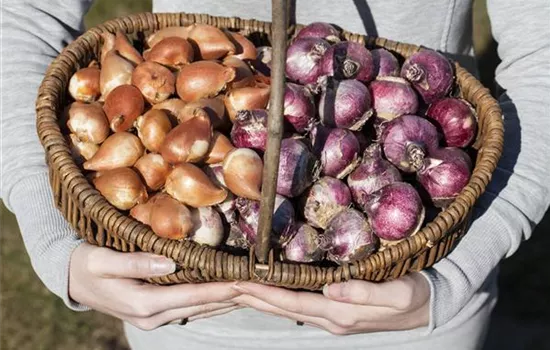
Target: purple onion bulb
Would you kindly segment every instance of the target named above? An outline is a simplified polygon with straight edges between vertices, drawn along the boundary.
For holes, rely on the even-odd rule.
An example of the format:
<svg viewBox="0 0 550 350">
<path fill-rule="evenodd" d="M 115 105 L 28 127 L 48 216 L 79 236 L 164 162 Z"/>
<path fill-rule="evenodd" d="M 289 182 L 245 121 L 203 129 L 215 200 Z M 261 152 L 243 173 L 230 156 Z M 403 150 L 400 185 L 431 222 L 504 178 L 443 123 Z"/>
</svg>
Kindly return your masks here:
<svg viewBox="0 0 550 350">
<path fill-rule="evenodd" d="M 341 263 L 364 259 L 373 253 L 378 247 L 379 241 L 365 216 L 357 210 L 350 208 L 340 212 L 329 222 L 327 228 L 324 233 L 322 245 L 323 249 L 327 250 L 327 258 L 337 263 Z"/>
<path fill-rule="evenodd" d="M 373 58 L 376 76 L 380 77 L 387 76 L 399 76 L 400 70 L 400 66 L 398 61 L 396 57 L 392 53 L 385 49 L 381 48 L 370 51 Z"/>
<path fill-rule="evenodd" d="M 300 195 L 318 178 L 318 174 L 320 170 L 320 163 L 304 143 L 300 140 L 293 138 L 286 138 L 281 141 L 281 145 L 279 159 L 277 186 L 277 193 L 290 198 L 296 197 Z"/>
<path fill-rule="evenodd" d="M 367 83 L 374 79 L 375 75 L 375 70 L 373 58 L 371 52 L 364 46 L 358 43 L 350 41 L 344 41 L 333 45 L 326 51 L 321 60 L 322 71 L 322 75 L 332 76 L 338 80 L 351 79 L 355 79 Z"/>
<path fill-rule="evenodd" d="M 379 77 L 370 84 L 370 89 L 373 106 L 376 117 L 384 121 L 390 121 L 400 116 L 408 114 L 415 114 L 418 109 L 418 100 L 416 92 L 406 80 L 398 77 Z"/>
<path fill-rule="evenodd" d="M 405 78 L 411 83 L 427 104 L 430 104 L 446 96 L 450 91 L 452 87 L 454 79 L 454 73 L 453 68 L 449 60 L 441 54 L 433 50 L 424 50 L 411 55 L 404 63 L 401 70 L 401 77 Z"/>
<path fill-rule="evenodd" d="M 340 42 L 340 33 L 335 27 L 328 23 L 322 22 L 313 22 L 301 29 L 297 34 L 296 38 L 304 38 L 308 37 L 319 38 L 323 39 L 330 43 L 335 43 Z"/>
<path fill-rule="evenodd" d="M 358 206 L 364 210 L 366 204 L 369 196 L 383 187 L 389 184 L 402 181 L 401 175 L 398 169 L 382 157 L 382 152 L 379 144 L 371 144 L 365 151 L 361 162 L 357 168 L 348 176 L 347 183 L 351 192 L 354 201 Z"/>
<path fill-rule="evenodd" d="M 242 110 L 237 113 L 231 132 L 231 142 L 238 148 L 250 148 L 261 152 L 265 151 L 267 140 L 267 127 L 268 111 L 261 109 L 257 109 L 255 110 Z"/>
<path fill-rule="evenodd" d="M 309 225 L 320 228 L 325 229 L 329 221 L 336 215 L 343 210 L 347 209 L 352 204 L 352 197 L 349 188 L 340 180 L 326 176 L 320 179 L 311 186 L 305 197 L 304 208 L 303 214 Z"/>
<path fill-rule="evenodd" d="M 221 203 L 217 204 L 215 207 L 227 224 L 232 224 L 236 222 L 236 197 L 232 193 L 228 191 L 228 195 L 226 199 Z"/>
<path fill-rule="evenodd" d="M 326 51 L 330 46 L 328 42 L 319 38 L 308 37 L 295 40 L 287 49 L 286 68 L 286 75 L 292 80 L 302 84 L 315 84 L 322 71 L 321 70 L 320 60 Z"/>
<path fill-rule="evenodd" d="M 422 186 L 430 196 L 435 207 L 444 207 L 449 205 L 459 194 L 468 183 L 471 175 L 471 160 L 467 154 L 459 148 L 452 147 L 448 147 L 437 150 L 424 160 L 424 165 L 417 173 L 417 179 Z"/>
<path fill-rule="evenodd" d="M 348 175 L 355 168 L 359 162 L 360 145 L 354 133 L 350 130 L 337 128 L 328 128 L 321 125 L 317 125 L 312 129 L 311 136 L 314 155 L 321 159 L 321 174 L 341 179 Z"/>
<path fill-rule="evenodd" d="M 322 124 L 328 126 L 348 129 L 353 130 L 360 130 L 373 113 L 370 95 L 367 87 L 357 80 L 352 79 L 339 82 L 328 77 L 322 85 L 322 92 L 319 104 L 319 115 Z"/>
<path fill-rule="evenodd" d="M 425 115 L 439 126 L 442 132 L 447 146 L 454 147 L 467 147 L 473 140 L 477 131 L 477 122 L 474 109 L 468 102 L 462 99 L 452 98 L 445 98 L 430 105 Z"/>
<path fill-rule="evenodd" d="M 439 146 L 437 128 L 426 119 L 413 115 L 404 115 L 393 120 L 385 124 L 383 133 L 381 139 L 385 156 L 389 161 L 399 169 L 405 172 L 410 173 L 417 171 L 423 165 L 423 161 L 427 153 L 437 150 Z"/>
<path fill-rule="evenodd" d="M 325 252 L 320 246 L 321 237 L 318 231 L 312 227 L 302 222 L 297 222 L 293 228 L 293 238 L 287 243 L 283 249 L 283 260 L 306 263 L 320 261 L 323 259 Z"/>
<path fill-rule="evenodd" d="M 292 237 L 292 226 L 295 221 L 295 211 L 291 202 L 286 198 L 280 195 L 276 195 L 275 199 L 275 203 L 272 220 L 272 228 L 274 244 L 283 245 L 287 243 Z M 256 243 L 260 212 L 260 201 L 249 200 L 240 197 L 236 199 L 236 207 L 239 214 L 239 218 L 238 225 L 245 235 L 250 245 L 252 245 Z"/>
<path fill-rule="evenodd" d="M 315 108 L 315 104 L 310 90 L 303 86 L 292 83 L 287 83 L 284 96 L 284 110 L 283 112 L 285 120 L 298 132 L 305 132 L 310 127 L 314 120 L 316 111 Z"/>
<path fill-rule="evenodd" d="M 425 210 L 420 197 L 418 193 L 412 185 L 404 182 L 395 182 L 381 188 L 380 190 L 372 194 L 365 205 L 365 211 L 369 217 L 369 221 L 375 234 L 380 238 L 387 241 L 401 240 L 417 232 L 420 228 L 424 220 Z"/>
</svg>

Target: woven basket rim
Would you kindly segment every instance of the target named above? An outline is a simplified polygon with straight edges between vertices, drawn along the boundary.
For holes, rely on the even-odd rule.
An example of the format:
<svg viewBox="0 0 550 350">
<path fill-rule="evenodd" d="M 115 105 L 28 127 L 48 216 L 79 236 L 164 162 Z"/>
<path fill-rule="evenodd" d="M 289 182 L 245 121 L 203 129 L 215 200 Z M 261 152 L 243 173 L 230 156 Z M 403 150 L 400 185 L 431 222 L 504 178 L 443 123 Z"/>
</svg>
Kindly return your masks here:
<svg viewBox="0 0 550 350">
<path fill-rule="evenodd" d="M 146 12 L 110 20 L 88 30 L 65 48 L 51 63 L 41 84 L 36 102 L 37 129 L 40 140 L 45 150 L 49 166 L 59 171 L 71 197 L 75 198 L 82 211 L 119 237 L 137 246 L 142 250 L 164 255 L 173 258 L 185 269 L 204 268 L 204 261 L 185 261 L 187 249 L 203 250 L 214 259 L 222 259 L 232 254 L 209 247 L 205 247 L 189 241 L 182 242 L 172 241 L 156 236 L 149 227 L 122 213 L 106 201 L 103 197 L 86 179 L 81 170 L 72 159 L 68 145 L 59 127 L 58 119 L 63 107 L 56 102 L 61 98 L 55 94 L 66 94 L 69 78 L 75 70 L 82 67 L 79 61 L 89 61 L 98 49 L 100 41 L 100 33 L 104 31 L 115 32 L 118 28 L 127 33 L 155 30 L 174 25 L 187 25 L 194 22 L 212 24 L 224 23 L 227 29 L 240 30 L 245 34 L 258 32 L 270 35 L 270 22 L 204 14 L 176 13 L 154 13 Z M 454 201 L 416 234 L 363 260 L 334 267 L 319 267 L 323 272 L 327 269 L 346 280 L 365 275 L 366 271 L 374 272 L 416 255 L 434 245 L 451 230 L 469 217 L 476 201 L 484 191 L 491 178 L 503 149 L 503 133 L 502 112 L 497 102 L 480 82 L 455 62 L 456 78 L 461 87 L 468 86 L 466 100 L 473 104 L 479 118 L 483 119 L 478 126 L 479 133 L 474 147 L 478 149 L 478 157 L 469 182 Z M 346 39 L 364 44 L 368 47 L 382 47 L 406 57 L 424 48 L 383 38 L 354 34 L 344 30 L 343 35 Z M 250 279 L 261 279 L 268 283 L 275 264 L 280 264 L 281 269 L 303 269 L 307 264 L 276 262 L 271 251 L 268 265 L 256 264 L 252 249 L 247 261 L 246 257 L 241 261 L 249 266 L 248 273 Z M 289 35 L 294 34 L 304 26 L 297 24 L 289 27 Z"/>
</svg>

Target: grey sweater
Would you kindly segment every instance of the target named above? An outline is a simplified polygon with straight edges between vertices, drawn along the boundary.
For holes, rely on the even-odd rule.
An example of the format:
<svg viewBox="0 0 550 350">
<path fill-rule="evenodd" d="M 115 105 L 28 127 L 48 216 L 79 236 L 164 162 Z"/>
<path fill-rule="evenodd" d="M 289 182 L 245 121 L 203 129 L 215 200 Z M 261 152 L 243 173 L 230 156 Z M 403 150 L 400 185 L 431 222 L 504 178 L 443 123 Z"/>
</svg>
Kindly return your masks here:
<svg viewBox="0 0 550 350">
<path fill-rule="evenodd" d="M 534 227 L 541 219 L 550 204 L 550 162 L 547 157 L 550 152 L 550 36 L 548 22 L 550 15 L 550 3 L 546 0 L 523 2 L 512 0 L 488 0 L 488 7 L 494 36 L 499 45 L 498 54 L 502 61 L 496 72 L 496 80 L 505 92 L 499 96 L 506 128 L 504 153 L 490 185 L 477 205 L 475 219 L 469 232 L 456 249 L 445 259 L 424 272 L 431 285 L 430 325 L 421 331 L 430 333 L 445 325 L 463 322 L 465 309 L 487 291 L 482 287 L 502 259 L 515 253 L 522 240 L 529 238 Z M 36 135 L 34 107 L 37 90 L 47 66 L 60 50 L 83 30 L 82 18 L 93 0 L 4 0 L 2 4 L 2 167 L 2 198 L 7 206 L 17 217 L 26 247 L 37 275 L 50 290 L 64 300 L 67 306 L 75 310 L 88 309 L 68 298 L 68 268 L 71 251 L 81 243 L 53 205 L 43 150 Z M 345 1 L 324 0 L 309 2 L 298 0 L 296 7 L 296 22 L 329 21 L 353 32 L 366 33 L 423 45 L 446 52 L 474 71 L 471 29 L 471 0 L 393 1 L 389 0 Z M 224 323 L 197 322 L 195 335 L 212 340 L 207 327 L 226 327 L 215 334 L 236 334 L 242 338 L 277 339 L 276 330 L 286 329 L 297 342 L 319 337 L 318 330 L 292 332 L 287 324 L 255 312 L 245 311 L 227 314 Z M 185 11 L 270 20 L 270 1 L 235 1 L 193 0 L 179 1 L 155 0 L 154 12 Z M 361 342 L 376 338 L 385 341 L 396 337 L 394 333 L 353 336 Z M 272 332 L 259 332 L 252 326 L 259 323 L 269 324 Z"/>
</svg>

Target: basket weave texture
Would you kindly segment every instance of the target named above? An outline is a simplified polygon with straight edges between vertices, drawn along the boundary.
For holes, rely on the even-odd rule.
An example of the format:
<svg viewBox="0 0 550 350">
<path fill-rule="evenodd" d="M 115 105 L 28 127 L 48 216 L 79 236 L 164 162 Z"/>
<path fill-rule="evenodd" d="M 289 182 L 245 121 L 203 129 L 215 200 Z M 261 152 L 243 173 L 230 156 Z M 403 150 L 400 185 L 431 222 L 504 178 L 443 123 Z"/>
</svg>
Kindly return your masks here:
<svg viewBox="0 0 550 350">
<path fill-rule="evenodd" d="M 411 271 L 417 271 L 430 267 L 448 254 L 466 233 L 474 203 L 484 191 L 501 155 L 503 144 L 503 130 L 502 113 L 497 102 L 486 88 L 463 68 L 455 64 L 457 83 L 460 89 L 460 96 L 470 102 L 476 109 L 479 125 L 477 137 L 473 147 L 478 153 L 470 181 L 453 203 L 416 234 L 363 260 L 339 266 L 326 266 L 280 262 L 270 251 L 268 264 L 257 264 L 253 250 L 249 254 L 239 255 L 187 241 L 177 241 L 158 237 L 151 229 L 116 209 L 90 184 L 71 156 L 69 147 L 60 128 L 59 121 L 68 97 L 67 90 L 69 81 L 74 72 L 99 56 L 101 45 L 100 33 L 104 31 L 114 32 L 118 29 L 128 34 L 150 32 L 169 26 L 184 26 L 196 23 L 204 23 L 241 32 L 258 45 L 269 44 L 271 36 L 271 23 L 230 17 L 218 17 L 201 14 L 177 13 L 162 14 L 143 13 L 111 20 L 89 30 L 69 45 L 50 65 L 39 90 L 36 105 L 38 135 L 45 150 L 55 204 L 79 235 L 91 244 L 108 247 L 124 252 L 147 251 L 173 258 L 178 264 L 177 272 L 147 281 L 160 284 L 193 283 L 215 281 L 250 280 L 290 288 L 318 290 L 325 284 L 353 279 L 381 281 L 397 278 Z M 368 37 L 343 31 L 343 37 L 347 40 L 359 42 L 370 48 L 382 47 L 405 58 L 423 48 L 415 45 L 401 43 L 381 38 Z M 289 39 L 303 26 L 295 25 L 289 27 Z"/>
</svg>

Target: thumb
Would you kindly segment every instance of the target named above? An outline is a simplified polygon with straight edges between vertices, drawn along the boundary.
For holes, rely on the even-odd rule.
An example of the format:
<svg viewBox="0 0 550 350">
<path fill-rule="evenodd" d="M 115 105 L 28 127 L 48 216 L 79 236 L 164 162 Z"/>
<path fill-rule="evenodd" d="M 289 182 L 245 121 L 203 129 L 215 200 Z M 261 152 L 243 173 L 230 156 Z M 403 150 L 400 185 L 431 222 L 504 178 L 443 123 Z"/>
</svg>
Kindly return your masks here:
<svg viewBox="0 0 550 350">
<path fill-rule="evenodd" d="M 175 262 L 171 259 L 162 256 L 144 252 L 128 253 L 117 252 L 107 248 L 99 248 L 88 255 L 88 268 L 94 275 L 102 277 L 119 278 L 144 278 L 160 276 L 172 273 L 176 270 Z"/>
</svg>

